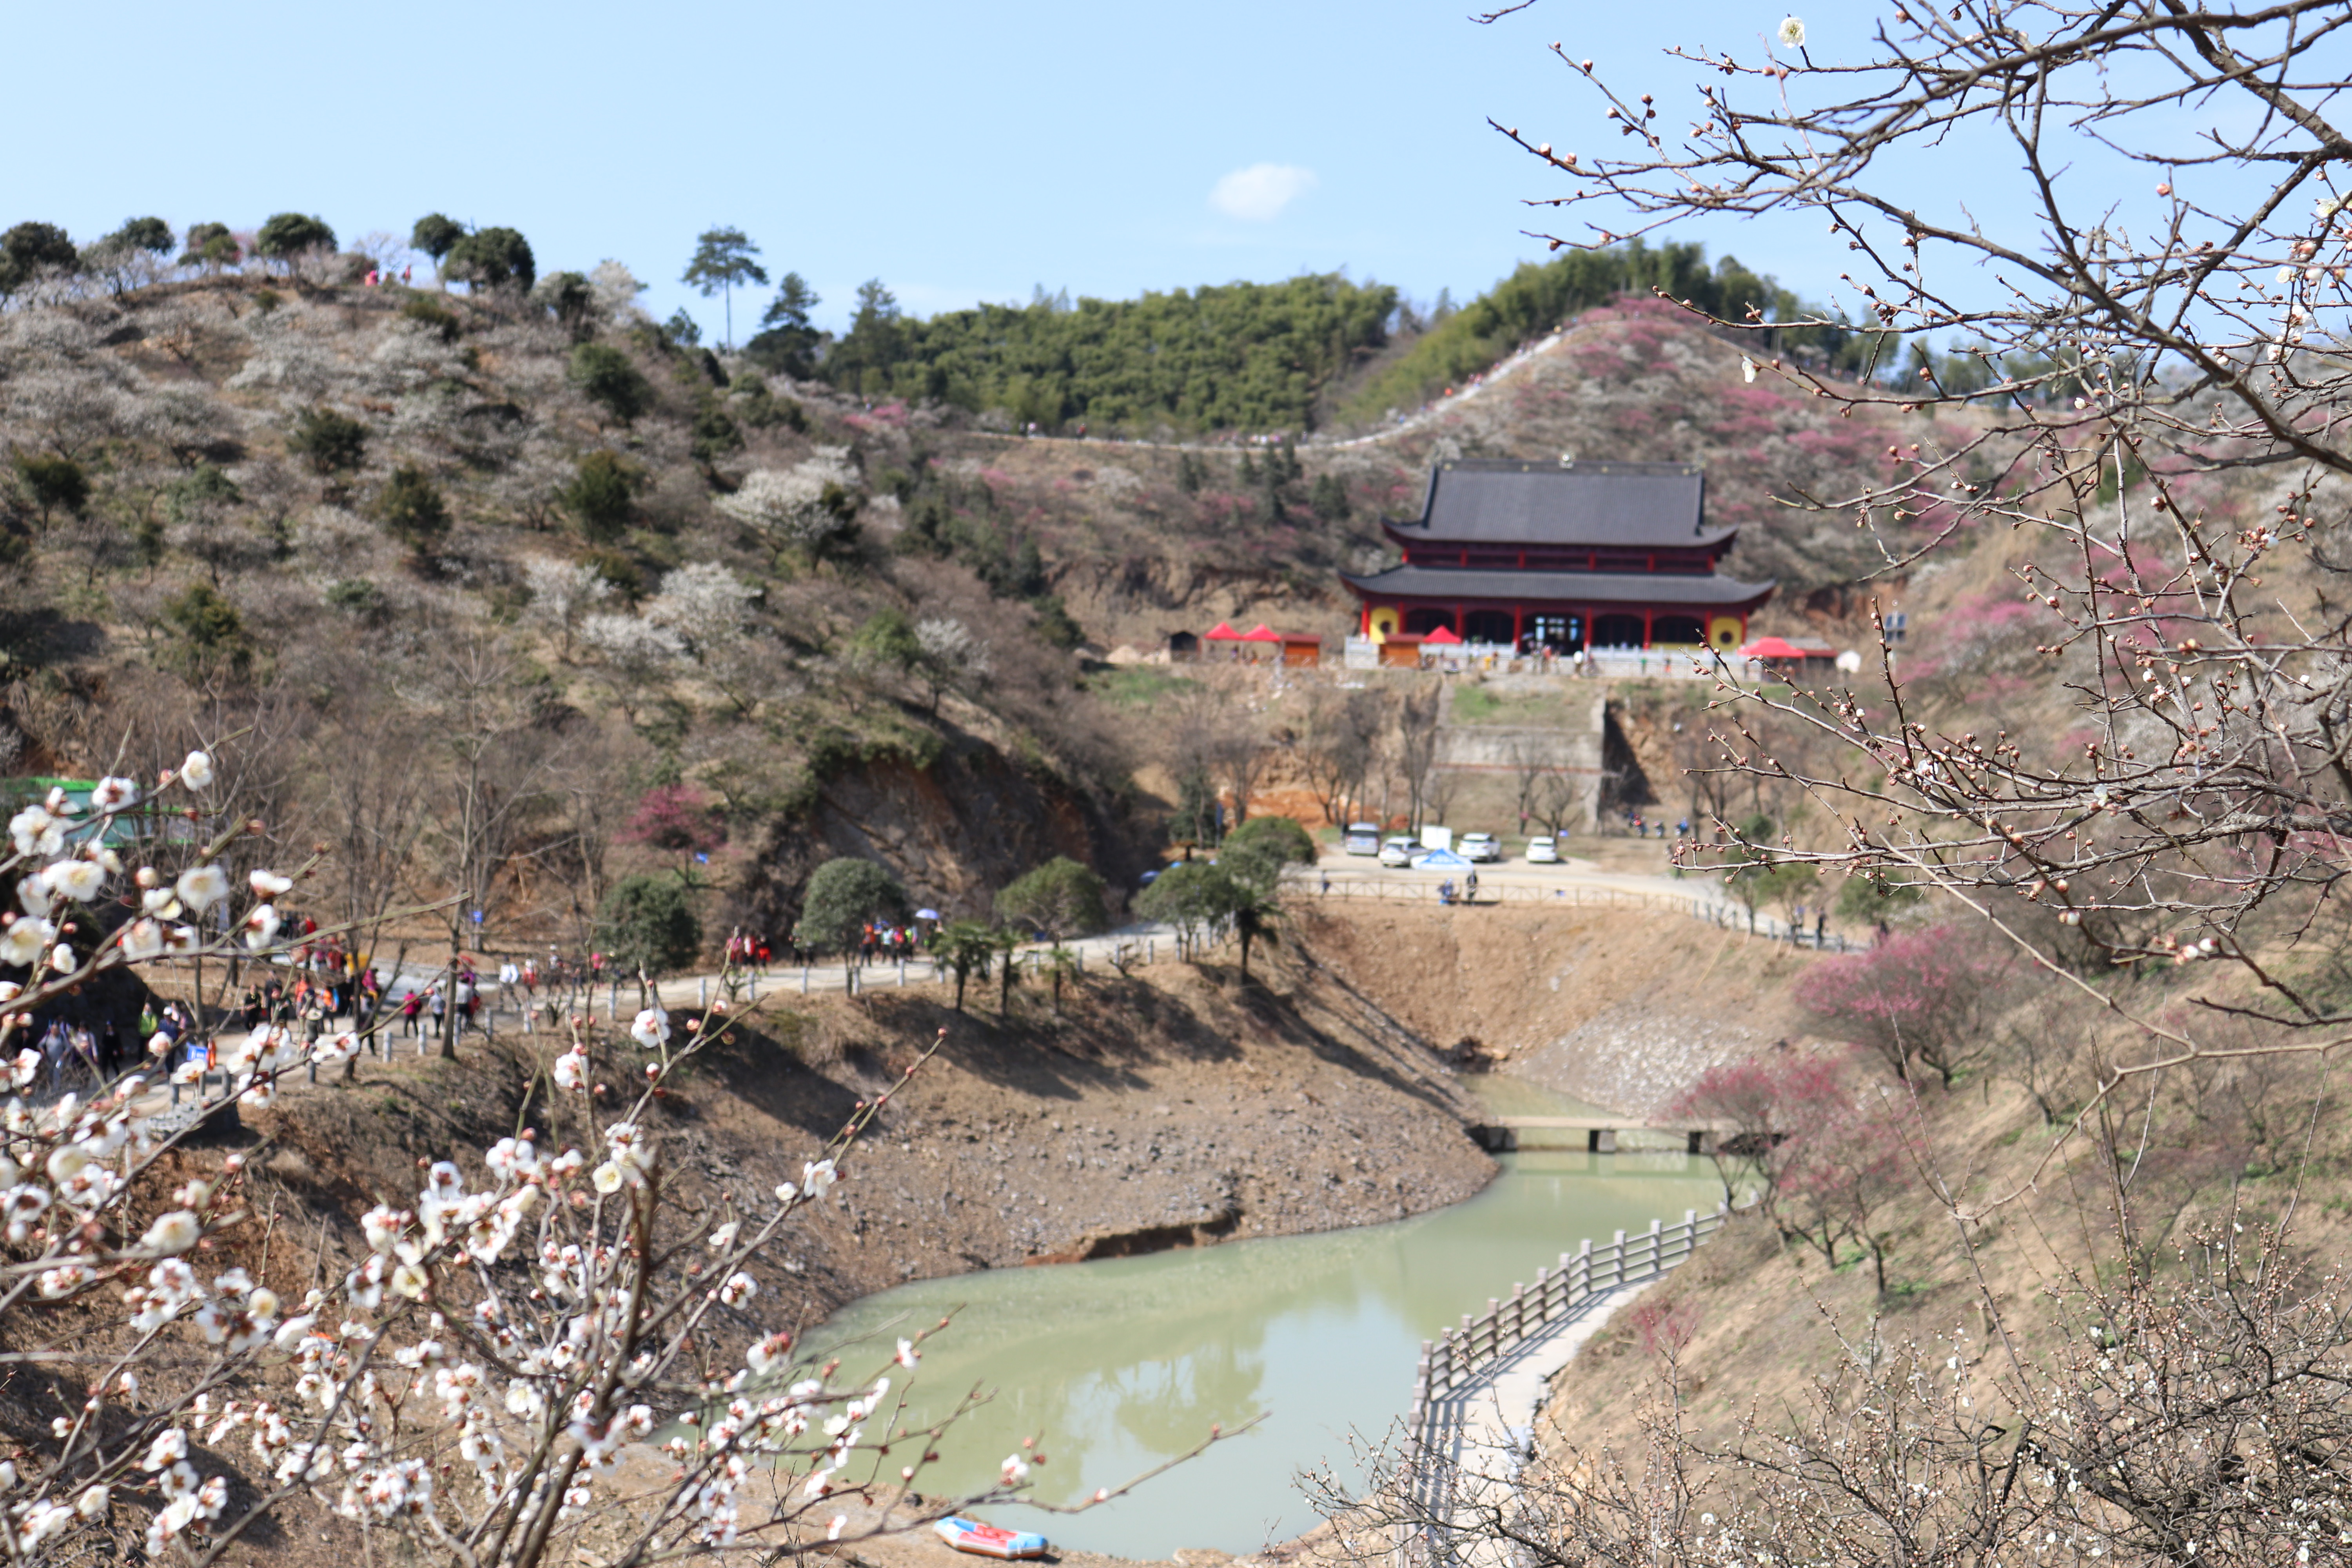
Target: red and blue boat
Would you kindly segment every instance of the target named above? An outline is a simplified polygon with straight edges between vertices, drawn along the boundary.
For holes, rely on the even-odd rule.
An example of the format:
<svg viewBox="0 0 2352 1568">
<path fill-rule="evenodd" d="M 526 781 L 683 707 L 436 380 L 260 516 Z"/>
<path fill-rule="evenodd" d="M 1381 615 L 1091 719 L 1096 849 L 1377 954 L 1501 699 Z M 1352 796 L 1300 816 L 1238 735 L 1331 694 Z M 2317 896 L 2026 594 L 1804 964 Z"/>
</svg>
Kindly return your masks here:
<svg viewBox="0 0 2352 1568">
<path fill-rule="evenodd" d="M 957 1551 L 1000 1559 L 1036 1559 L 1045 1555 L 1049 1547 L 1045 1537 L 1034 1532 L 1012 1531 L 966 1518 L 952 1516 L 939 1521 L 933 1527 L 941 1539 Z"/>
</svg>

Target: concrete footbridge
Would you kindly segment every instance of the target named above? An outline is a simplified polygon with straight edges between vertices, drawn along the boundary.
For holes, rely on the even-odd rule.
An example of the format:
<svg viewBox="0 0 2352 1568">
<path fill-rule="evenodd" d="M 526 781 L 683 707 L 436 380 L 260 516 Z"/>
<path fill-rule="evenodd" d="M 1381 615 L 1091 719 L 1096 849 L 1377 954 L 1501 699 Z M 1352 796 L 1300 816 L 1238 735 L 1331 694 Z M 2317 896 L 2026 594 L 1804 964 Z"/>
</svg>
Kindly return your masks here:
<svg viewBox="0 0 2352 1568">
<path fill-rule="evenodd" d="M 1527 1115 L 1492 1117 L 1470 1129 L 1473 1137 L 1490 1152 L 1507 1152 L 1520 1148 L 1522 1131 L 1569 1132 L 1584 1134 L 1588 1152 L 1617 1152 L 1620 1134 L 1631 1132 L 1649 1133 L 1683 1139 L 1687 1153 L 1713 1153 L 1717 1139 L 1736 1133 L 1737 1128 L 1728 1122 L 1686 1119 L 1648 1119 L 1603 1116 L 1561 1116 Z"/>
</svg>

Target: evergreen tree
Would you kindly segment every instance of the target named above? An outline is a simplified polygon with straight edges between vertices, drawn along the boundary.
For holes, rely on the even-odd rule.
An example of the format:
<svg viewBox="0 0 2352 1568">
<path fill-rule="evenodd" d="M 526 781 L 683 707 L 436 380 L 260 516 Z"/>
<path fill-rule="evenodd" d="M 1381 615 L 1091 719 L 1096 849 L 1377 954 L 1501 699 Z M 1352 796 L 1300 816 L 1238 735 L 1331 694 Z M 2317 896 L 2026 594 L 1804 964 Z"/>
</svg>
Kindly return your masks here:
<svg viewBox="0 0 2352 1568">
<path fill-rule="evenodd" d="M 568 369 L 568 379 L 583 395 L 625 425 L 633 423 L 655 405 L 655 389 L 625 352 L 608 344 L 587 342 L 574 347 Z"/>
<path fill-rule="evenodd" d="M 741 230 L 730 226 L 714 226 L 698 237 L 697 248 L 680 280 L 693 286 L 706 299 L 716 293 L 721 296 L 726 318 L 727 345 L 731 350 L 731 289 L 753 282 L 765 286 L 769 277 L 755 258 L 761 253 Z"/>
<path fill-rule="evenodd" d="M 520 232 L 509 227 L 489 227 L 466 235 L 451 247 L 444 270 L 446 276 L 466 282 L 476 290 L 507 288 L 528 294 L 536 279 L 535 258 L 528 242 Z"/>
<path fill-rule="evenodd" d="M 573 479 L 559 494 L 559 501 L 577 520 L 584 535 L 593 542 L 609 543 L 621 540 L 635 512 L 635 498 L 650 482 L 650 475 L 609 448 L 591 452 L 580 460 Z"/>
<path fill-rule="evenodd" d="M 676 876 L 638 874 L 622 879 L 613 886 L 599 907 L 596 926 L 598 942 L 610 953 L 619 972 L 653 978 L 691 966 L 702 944 L 702 930 L 690 889 Z"/>
<path fill-rule="evenodd" d="M 425 556 L 446 535 L 451 521 L 445 501 L 428 475 L 419 468 L 404 465 L 395 470 L 378 500 L 377 512 L 386 530 L 418 556 Z"/>
<path fill-rule="evenodd" d="M 41 513 L 42 526 L 46 530 L 53 510 L 59 508 L 79 514 L 89 501 L 89 479 L 80 466 L 67 457 L 22 455 L 16 459 L 16 470 Z"/>
<path fill-rule="evenodd" d="M 337 244 L 335 231 L 320 217 L 289 212 L 274 215 L 263 224 L 257 235 L 254 247 L 256 253 L 290 269 L 293 262 L 302 255 L 315 251 L 331 251 Z"/>
<path fill-rule="evenodd" d="M 0 235 L 0 294 L 15 294 L 45 270 L 73 268 L 80 258 L 64 228 L 39 221 L 17 224 Z"/>
<path fill-rule="evenodd" d="M 800 925 L 803 940 L 822 950 L 845 951 L 855 946 L 865 922 L 880 918 L 904 919 L 908 908 L 905 891 L 885 868 L 872 861 L 856 858 L 835 858 L 815 868 L 804 892 Z"/>
<path fill-rule="evenodd" d="M 354 471 L 362 466 L 368 430 L 359 422 L 329 408 L 313 408 L 299 415 L 288 442 L 289 449 L 305 458 L 315 472 L 322 476 Z"/>
<path fill-rule="evenodd" d="M 817 372 L 815 354 L 824 336 L 812 325 L 812 312 L 821 299 L 797 271 L 786 273 L 774 298 L 761 319 L 761 331 L 745 345 L 745 355 L 769 371 L 800 380 L 813 379 Z"/>
<path fill-rule="evenodd" d="M 184 267 L 199 266 L 211 269 L 235 265 L 242 259 L 242 253 L 230 228 L 226 224 L 208 222 L 191 225 L 184 238 L 184 252 L 177 264 Z"/>
<path fill-rule="evenodd" d="M 436 211 L 419 219 L 413 226 L 409 243 L 413 248 L 428 256 L 433 261 L 438 273 L 445 258 L 465 237 L 466 229 L 460 225 Z"/>
<path fill-rule="evenodd" d="M 1056 941 L 1101 930 L 1108 923 L 1105 900 L 1108 889 L 1104 879 L 1090 868 L 1065 857 L 1057 857 L 1012 882 L 996 896 L 995 906 L 999 918 L 1045 931 Z"/>
</svg>

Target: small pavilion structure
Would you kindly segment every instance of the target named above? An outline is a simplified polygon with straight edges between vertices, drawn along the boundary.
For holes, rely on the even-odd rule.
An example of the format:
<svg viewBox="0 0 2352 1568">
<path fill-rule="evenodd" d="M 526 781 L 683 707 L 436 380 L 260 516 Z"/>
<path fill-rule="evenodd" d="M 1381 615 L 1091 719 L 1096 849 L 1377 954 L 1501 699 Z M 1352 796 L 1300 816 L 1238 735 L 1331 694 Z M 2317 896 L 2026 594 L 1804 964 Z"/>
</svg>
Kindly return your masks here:
<svg viewBox="0 0 2352 1568">
<path fill-rule="evenodd" d="M 1454 459 L 1433 468 L 1420 518 L 1382 522 L 1404 559 L 1383 572 L 1342 579 L 1360 600 L 1361 634 L 1381 642 L 1400 635 L 1428 638 L 1441 630 L 1465 642 L 1567 653 L 1591 648 L 1737 648 L 1746 640 L 1748 617 L 1770 597 L 1776 584 L 1743 582 L 1718 574 L 1717 567 L 1737 540 L 1738 529 L 1706 524 L 1704 472 L 1696 464 L 1561 460 Z"/>
</svg>

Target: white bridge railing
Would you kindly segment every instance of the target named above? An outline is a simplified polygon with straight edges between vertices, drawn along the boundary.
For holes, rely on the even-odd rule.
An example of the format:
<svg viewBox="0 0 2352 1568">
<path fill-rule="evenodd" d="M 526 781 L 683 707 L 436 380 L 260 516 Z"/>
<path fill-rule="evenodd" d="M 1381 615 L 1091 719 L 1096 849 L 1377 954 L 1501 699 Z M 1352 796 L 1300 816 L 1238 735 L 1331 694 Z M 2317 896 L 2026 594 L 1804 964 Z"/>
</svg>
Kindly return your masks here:
<svg viewBox="0 0 2352 1568">
<path fill-rule="evenodd" d="M 1703 1215 L 1692 1209 L 1674 1226 L 1654 1220 L 1648 1232 L 1632 1236 L 1619 1229 L 1611 1244 L 1597 1247 L 1588 1237 L 1576 1254 L 1561 1253 L 1557 1269 L 1539 1269 L 1532 1285 L 1517 1284 L 1507 1299 L 1490 1299 L 1485 1314 L 1463 1316 L 1461 1326 L 1423 1345 L 1405 1429 L 1408 1442 L 1417 1450 L 1429 1452 L 1441 1401 L 1553 1322 L 1572 1315 L 1588 1301 L 1627 1285 L 1658 1278 L 1687 1259 L 1702 1241 L 1723 1225 L 1728 1211 L 1720 1204 L 1716 1211 Z"/>
</svg>

